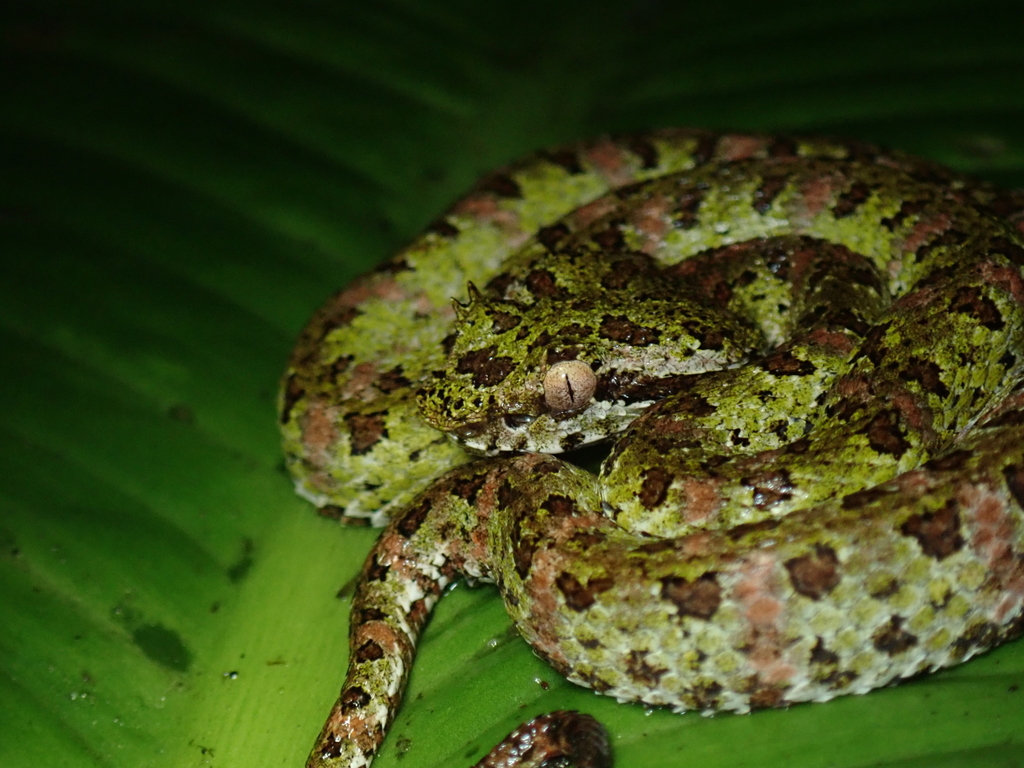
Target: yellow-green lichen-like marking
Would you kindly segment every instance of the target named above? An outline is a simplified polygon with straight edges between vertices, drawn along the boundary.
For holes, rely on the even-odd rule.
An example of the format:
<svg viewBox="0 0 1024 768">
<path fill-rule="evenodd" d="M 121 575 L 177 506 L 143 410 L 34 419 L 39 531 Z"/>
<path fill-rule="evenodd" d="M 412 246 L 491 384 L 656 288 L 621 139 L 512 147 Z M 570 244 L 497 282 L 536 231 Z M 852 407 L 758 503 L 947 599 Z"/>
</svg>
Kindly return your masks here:
<svg viewBox="0 0 1024 768">
<path fill-rule="evenodd" d="M 446 583 L 463 576 L 495 582 L 518 629 L 535 651 L 571 680 L 613 697 L 676 709 L 745 711 L 868 691 L 895 680 L 962 661 L 1024 630 L 1024 192 L 1001 192 L 923 161 L 867 146 L 825 140 L 668 131 L 549 150 L 490 175 L 407 249 L 333 298 L 311 321 L 293 353 L 280 398 L 286 455 L 300 492 L 334 517 L 388 525 L 364 566 L 353 604 L 348 677 L 308 765 L 358 768 L 371 762 L 400 701 L 420 630 Z M 479 764 L 484 767 L 531 765 L 565 757 L 581 765 L 608 765 L 607 740 L 594 720 L 576 713 L 553 713 L 519 728 Z M 602 440 L 615 440 L 597 476 L 551 455 Z"/>
</svg>

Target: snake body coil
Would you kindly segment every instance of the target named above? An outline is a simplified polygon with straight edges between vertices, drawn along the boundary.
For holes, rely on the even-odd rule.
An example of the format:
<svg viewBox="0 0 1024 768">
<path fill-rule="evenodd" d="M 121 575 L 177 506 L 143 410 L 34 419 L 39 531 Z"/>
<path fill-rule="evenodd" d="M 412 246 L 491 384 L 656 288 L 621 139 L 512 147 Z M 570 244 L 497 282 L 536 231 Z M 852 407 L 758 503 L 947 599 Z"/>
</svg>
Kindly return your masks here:
<svg viewBox="0 0 1024 768">
<path fill-rule="evenodd" d="M 364 565 L 353 606 L 348 677 L 308 765 L 357 767 L 369 764 L 400 701 L 419 631 L 445 585 L 462 576 L 494 581 L 518 629 L 536 652 L 571 680 L 622 700 L 686 709 L 745 711 L 868 691 L 896 679 L 958 663 L 1024 630 L 1024 194 L 996 190 L 929 163 L 868 146 L 820 140 L 667 131 L 546 151 L 489 176 L 407 249 L 333 298 L 303 331 L 282 386 L 281 417 L 286 453 L 299 490 L 328 515 L 388 525 Z M 517 730 L 480 765 L 528 765 L 569 753 L 581 765 L 606 765 L 609 751 L 601 729 L 587 717 L 558 712 Z M 550 455 L 615 438 L 598 476 Z"/>
</svg>

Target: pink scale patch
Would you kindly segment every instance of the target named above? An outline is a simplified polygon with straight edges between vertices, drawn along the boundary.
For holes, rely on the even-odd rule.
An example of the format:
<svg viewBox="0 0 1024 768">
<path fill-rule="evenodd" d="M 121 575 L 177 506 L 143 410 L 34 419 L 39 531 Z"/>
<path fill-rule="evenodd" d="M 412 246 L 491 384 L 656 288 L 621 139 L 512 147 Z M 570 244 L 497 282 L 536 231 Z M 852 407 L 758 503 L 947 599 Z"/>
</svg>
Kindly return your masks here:
<svg viewBox="0 0 1024 768">
<path fill-rule="evenodd" d="M 899 412 L 907 425 L 919 433 L 931 429 L 933 421 L 931 412 L 924 410 L 913 396 L 907 393 L 896 393 L 890 396 L 889 401 Z"/>
<path fill-rule="evenodd" d="M 902 250 L 907 253 L 913 253 L 932 239 L 935 235 L 939 235 L 948 230 L 952 222 L 948 214 L 943 213 L 937 215 L 933 218 L 920 220 L 916 222 L 913 228 L 902 244 Z"/>
<path fill-rule="evenodd" d="M 575 210 L 568 217 L 568 221 L 573 229 L 583 229 L 600 218 L 616 210 L 618 205 L 616 200 L 608 197 L 599 197 L 594 201 Z"/>
<path fill-rule="evenodd" d="M 984 561 L 989 571 L 998 583 L 1003 594 L 993 617 L 1000 625 L 1014 616 L 1024 601 L 1024 562 L 1010 545 L 1017 537 L 1019 520 L 1003 499 L 982 486 L 968 485 L 962 488 L 958 500 L 963 510 L 969 510 L 969 520 L 972 528 L 971 547 Z"/>
<path fill-rule="evenodd" d="M 750 625 L 745 652 L 751 664 L 758 673 L 759 681 L 769 685 L 776 685 L 787 682 L 797 674 L 797 667 L 785 660 L 785 645 L 780 619 L 783 615 L 785 606 L 777 594 L 781 564 L 773 553 L 764 550 L 751 553 L 742 568 L 740 580 L 733 589 L 733 596 L 744 608 L 744 616 Z"/>
<path fill-rule="evenodd" d="M 1013 267 L 1000 266 L 986 260 L 980 266 L 981 274 L 988 283 L 994 285 L 1011 294 L 1017 303 L 1024 304 L 1024 282 L 1021 278 L 1019 271 Z"/>
<path fill-rule="evenodd" d="M 683 497 L 682 508 L 685 521 L 692 524 L 704 522 L 715 516 L 725 503 L 719 491 L 723 481 L 714 479 L 687 478 L 682 482 L 680 490 Z"/>
<path fill-rule="evenodd" d="M 840 353 L 846 354 L 853 351 L 856 345 L 853 339 L 848 334 L 837 332 L 832 332 L 824 328 L 816 330 L 809 335 L 808 339 L 811 343 L 819 345 L 826 349 L 833 349 Z"/>
<path fill-rule="evenodd" d="M 737 134 L 729 134 L 721 137 L 718 142 L 716 155 L 716 159 L 728 161 L 736 161 L 762 157 L 766 155 L 769 141 L 767 137 L 763 137 Z"/>
<path fill-rule="evenodd" d="M 893 481 L 898 487 L 900 491 L 905 497 L 911 498 L 917 498 L 927 493 L 936 485 L 932 475 L 926 470 L 911 470 L 896 477 Z"/>
<path fill-rule="evenodd" d="M 930 285 L 913 291 L 907 294 L 894 303 L 891 309 L 893 312 L 918 308 L 927 306 L 936 302 L 940 296 L 941 290 L 940 286 Z"/>
<path fill-rule="evenodd" d="M 855 400 L 859 402 L 866 402 L 873 397 L 871 384 L 863 376 L 851 375 L 846 375 L 837 381 L 835 387 L 837 394 L 848 400 Z"/>
<path fill-rule="evenodd" d="M 801 188 L 802 202 L 802 215 L 810 219 L 815 217 L 828 207 L 837 192 L 845 183 L 845 179 L 838 175 L 826 174 L 808 179 Z"/>
<path fill-rule="evenodd" d="M 586 150 L 586 156 L 604 178 L 613 186 L 620 186 L 629 182 L 633 179 L 633 173 L 628 156 L 623 149 L 612 142 L 607 140 L 597 142 Z"/>
<path fill-rule="evenodd" d="M 500 206 L 499 201 L 489 195 L 474 195 L 466 198 L 458 202 L 452 210 L 453 214 L 475 220 L 479 222 L 492 224 L 509 234 L 520 232 L 519 219 L 516 213 Z"/>
<path fill-rule="evenodd" d="M 640 234 L 644 236 L 645 242 L 641 249 L 644 253 L 653 254 L 662 243 L 664 236 L 671 226 L 668 214 L 672 207 L 672 202 L 662 196 L 658 196 L 646 201 L 633 213 L 632 222 Z"/>
<path fill-rule="evenodd" d="M 334 425 L 337 415 L 337 408 L 325 405 L 322 401 L 313 400 L 299 421 L 302 435 L 302 443 L 306 450 L 309 458 L 317 463 L 323 463 L 323 454 L 329 448 L 336 444 L 338 437 L 338 432 Z"/>
<path fill-rule="evenodd" d="M 745 614 L 748 620 L 754 625 L 760 627 L 772 626 L 782 612 L 782 605 L 780 601 L 774 597 L 761 596 L 752 600 L 748 605 Z"/>
<path fill-rule="evenodd" d="M 360 625 L 358 633 L 358 643 L 372 641 L 378 644 L 385 653 L 392 656 L 404 654 L 408 651 L 411 644 L 407 637 L 381 621 L 374 621 L 367 624 Z"/>
<path fill-rule="evenodd" d="M 338 485 L 334 478 L 325 471 L 319 471 L 312 474 L 308 478 L 308 483 L 312 488 L 321 493 L 329 494 L 336 490 Z"/>
<path fill-rule="evenodd" d="M 589 513 L 580 515 L 566 516 L 558 516 L 555 527 L 548 526 L 545 532 L 556 546 L 563 545 L 581 531 L 593 532 L 599 535 L 599 529 L 610 525 L 608 519 L 597 513 Z"/>
<path fill-rule="evenodd" d="M 703 531 L 688 535 L 676 541 L 681 553 L 681 554 L 687 558 L 705 557 L 714 553 L 719 549 L 718 545 L 720 541 L 719 537 L 709 532 Z"/>
<path fill-rule="evenodd" d="M 556 576 L 562 571 L 559 557 L 550 550 L 539 551 L 534 560 L 531 579 L 528 585 L 529 609 L 525 622 L 533 638 L 528 641 L 544 657 L 565 664 L 569 663 L 562 650 L 561 634 L 565 631 L 559 612 L 561 605 L 559 598 L 560 593 L 555 583 Z"/>
<path fill-rule="evenodd" d="M 449 298 L 449 300 L 439 307 L 434 305 L 425 293 L 421 293 L 416 296 L 414 304 L 414 310 L 419 318 L 428 319 L 435 321 L 439 319 L 446 321 L 454 319 L 455 314 Z"/>
<path fill-rule="evenodd" d="M 371 362 L 364 362 L 355 366 L 349 379 L 341 390 L 341 396 L 345 399 L 358 398 L 366 402 L 371 401 L 377 397 L 377 392 L 371 389 L 372 384 L 376 381 L 378 372 L 376 363 Z"/>
<path fill-rule="evenodd" d="M 374 298 L 390 302 L 401 301 L 408 298 L 408 294 L 398 283 L 394 278 L 371 275 L 365 278 L 358 280 L 349 287 L 337 294 L 333 302 L 336 307 L 356 307 L 368 300 Z"/>
<path fill-rule="evenodd" d="M 774 573 L 780 564 L 775 556 L 766 551 L 754 551 L 749 556 L 741 571 L 741 578 L 734 588 L 734 596 L 745 608 L 745 616 L 750 623 L 760 629 L 773 626 L 781 611 L 782 607 L 773 587 L 775 582 Z M 774 603 L 776 607 L 769 607 L 769 603 Z"/>
</svg>

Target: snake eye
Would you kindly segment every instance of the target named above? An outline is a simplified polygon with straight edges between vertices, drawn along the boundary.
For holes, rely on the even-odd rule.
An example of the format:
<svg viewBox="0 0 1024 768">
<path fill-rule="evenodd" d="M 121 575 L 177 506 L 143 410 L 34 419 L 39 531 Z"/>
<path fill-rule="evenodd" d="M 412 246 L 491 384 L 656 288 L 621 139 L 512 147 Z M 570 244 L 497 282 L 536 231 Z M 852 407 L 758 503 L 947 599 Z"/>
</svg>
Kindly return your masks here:
<svg viewBox="0 0 1024 768">
<path fill-rule="evenodd" d="M 554 413 L 578 409 L 586 405 L 590 400 L 596 390 L 597 378 L 591 367 L 587 363 L 577 360 L 567 360 L 556 363 L 550 367 L 545 375 L 543 383 L 545 402 Z"/>
</svg>

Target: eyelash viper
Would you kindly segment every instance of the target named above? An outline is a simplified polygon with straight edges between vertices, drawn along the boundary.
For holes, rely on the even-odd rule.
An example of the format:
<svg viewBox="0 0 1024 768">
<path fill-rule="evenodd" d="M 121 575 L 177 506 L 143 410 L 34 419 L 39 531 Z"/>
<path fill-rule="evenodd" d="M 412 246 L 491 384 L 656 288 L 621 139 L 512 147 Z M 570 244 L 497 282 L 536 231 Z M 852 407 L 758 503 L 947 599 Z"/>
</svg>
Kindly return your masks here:
<svg viewBox="0 0 1024 768">
<path fill-rule="evenodd" d="M 1002 192 L 928 162 L 850 142 L 669 130 L 545 151 L 489 175 L 411 245 L 331 299 L 311 320 L 294 349 L 279 400 L 286 458 L 299 492 L 330 517 L 387 526 L 364 566 L 351 610 L 349 674 L 307 765 L 358 767 L 370 763 L 400 702 L 418 635 L 446 584 L 461 577 L 494 581 L 522 637 L 566 678 L 620 699 L 686 710 L 739 712 L 868 691 L 891 681 L 965 660 L 1024 631 L 1024 192 Z M 479 765 L 537 765 L 573 746 L 579 765 L 609 764 L 604 731 L 589 717 L 555 712 L 518 729 Z M 616 440 L 598 476 L 551 455 L 611 437 Z"/>
</svg>

